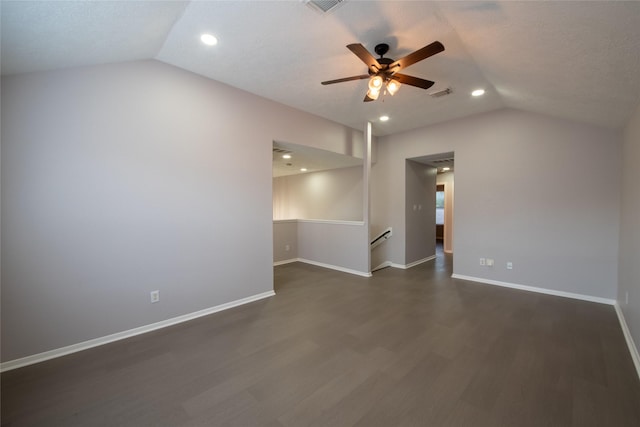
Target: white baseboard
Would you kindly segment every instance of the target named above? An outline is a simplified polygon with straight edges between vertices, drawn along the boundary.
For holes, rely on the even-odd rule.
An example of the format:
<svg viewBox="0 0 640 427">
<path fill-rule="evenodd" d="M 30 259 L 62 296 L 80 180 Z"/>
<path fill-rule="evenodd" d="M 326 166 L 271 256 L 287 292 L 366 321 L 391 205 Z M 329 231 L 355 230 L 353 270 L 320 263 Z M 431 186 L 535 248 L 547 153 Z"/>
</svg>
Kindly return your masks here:
<svg viewBox="0 0 640 427">
<path fill-rule="evenodd" d="M 366 277 L 371 277 L 372 273 L 366 273 L 359 271 L 338 266 L 318 262 L 301 258 L 294 259 L 285 261 L 281 261 L 279 265 L 297 261 L 314 265 L 339 271 Z M 406 265 L 392 263 L 391 261 L 386 261 L 372 269 L 372 272 L 388 267 L 404 269 L 408 269 L 417 265 L 427 262 L 436 258 L 436 255 L 430 256 Z M 273 266 L 277 266 L 275 262 Z"/>
<path fill-rule="evenodd" d="M 398 264 L 387 261 L 389 264 L 386 266 L 390 266 L 394 268 L 404 269 L 408 269 L 418 265 L 435 259 L 436 255 L 434 253 L 434 255 L 418 260 L 408 264 Z"/>
<path fill-rule="evenodd" d="M 198 311 L 176 317 L 140 327 L 94 339 L 52 350 L 1 363 L 0 366 L 0 372 L 4 372 L 66 355 L 135 336 L 191 320 L 221 311 L 269 297 L 274 296 L 275 292 L 272 290 Z"/>
<path fill-rule="evenodd" d="M 276 266 L 283 265 L 295 262 L 299 261 L 298 260 L 298 258 L 290 258 L 292 259 L 283 260 L 274 262 L 273 264 L 274 268 Z"/>
<path fill-rule="evenodd" d="M 378 270 L 392 266 L 394 265 L 390 261 L 386 261 L 372 269 L 372 272 L 374 272 Z"/>
<path fill-rule="evenodd" d="M 510 288 L 557 296 L 570 298 L 599 303 L 613 305 L 617 302 L 613 299 L 610 299 L 581 294 L 555 290 L 531 286 L 510 283 L 488 279 L 456 274 L 454 273 L 451 277 L 455 279 L 459 279 L 492 285 Z"/>
<path fill-rule="evenodd" d="M 426 257 L 420 260 L 415 261 L 404 266 L 401 268 L 408 269 L 418 265 L 435 259 L 436 257 L 436 255 L 435 254 L 428 257 Z"/>
<path fill-rule="evenodd" d="M 640 356 L 638 352 L 638 349 L 632 337 L 621 308 L 617 301 L 614 306 L 627 344 L 633 361 L 639 378 L 640 378 Z"/>
<path fill-rule="evenodd" d="M 370 277 L 373 275 L 369 272 L 364 272 L 343 267 L 319 262 L 305 259 L 301 258 L 298 258 L 297 261 L 317 266 L 347 273 L 357 275 L 364 277 Z"/>
<path fill-rule="evenodd" d="M 632 337 L 621 308 L 616 300 L 586 295 L 553 290 L 542 288 L 516 284 L 475 277 L 456 274 L 452 274 L 452 278 L 505 287 L 545 294 L 576 299 L 605 304 L 614 306 L 624 336 L 639 378 L 640 378 L 640 356 L 636 345 Z"/>
</svg>

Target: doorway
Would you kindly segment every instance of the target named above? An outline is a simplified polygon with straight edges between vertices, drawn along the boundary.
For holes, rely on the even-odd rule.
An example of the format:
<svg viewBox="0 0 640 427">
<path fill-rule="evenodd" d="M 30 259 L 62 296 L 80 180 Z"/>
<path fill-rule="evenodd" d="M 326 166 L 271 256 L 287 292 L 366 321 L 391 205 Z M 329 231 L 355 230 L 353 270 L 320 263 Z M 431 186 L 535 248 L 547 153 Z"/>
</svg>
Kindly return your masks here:
<svg viewBox="0 0 640 427">
<path fill-rule="evenodd" d="M 437 243 L 441 244 L 444 253 L 449 254 L 453 254 L 454 204 L 454 170 L 453 159 L 451 159 L 449 166 L 443 167 L 439 167 L 436 182 L 436 237 Z"/>
<path fill-rule="evenodd" d="M 436 231 L 435 235 L 436 239 L 436 255 L 438 255 L 444 251 L 444 236 L 445 202 L 445 184 L 436 184 L 436 201 L 435 205 L 436 209 L 436 213 L 435 217 L 436 221 Z"/>
<path fill-rule="evenodd" d="M 435 179 L 428 180 L 428 184 L 419 190 L 424 191 L 424 208 L 423 221 L 429 221 L 428 232 L 424 232 L 424 226 L 419 226 L 417 221 L 410 221 L 411 217 L 415 215 L 415 207 L 418 197 L 415 193 L 417 185 L 410 185 L 411 181 L 407 179 L 405 191 L 406 195 L 406 211 L 405 230 L 407 242 L 407 251 L 415 246 L 422 245 L 431 255 L 430 259 L 436 258 L 438 262 L 451 262 L 453 250 L 453 239 L 454 159 L 454 152 L 429 155 L 407 159 L 407 165 L 419 163 L 424 168 L 422 175 L 429 175 Z M 421 206 L 419 201 L 417 207 L 419 212 Z"/>
</svg>

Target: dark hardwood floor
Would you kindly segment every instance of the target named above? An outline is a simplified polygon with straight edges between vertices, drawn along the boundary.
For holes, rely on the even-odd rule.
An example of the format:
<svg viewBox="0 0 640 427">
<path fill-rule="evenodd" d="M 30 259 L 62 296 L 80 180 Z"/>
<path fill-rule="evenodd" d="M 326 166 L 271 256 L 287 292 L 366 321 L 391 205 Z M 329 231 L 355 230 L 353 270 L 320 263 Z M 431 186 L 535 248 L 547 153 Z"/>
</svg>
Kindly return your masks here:
<svg viewBox="0 0 640 427">
<path fill-rule="evenodd" d="M 640 385 L 613 307 L 599 304 L 490 286 L 451 279 L 450 258 L 441 255 L 435 260 L 407 270 L 383 269 L 368 279 L 298 263 L 275 268 L 276 296 L 159 331 L 5 373 L 1 375 L 2 426 L 335 426 L 536 426 L 640 426 Z"/>
</svg>

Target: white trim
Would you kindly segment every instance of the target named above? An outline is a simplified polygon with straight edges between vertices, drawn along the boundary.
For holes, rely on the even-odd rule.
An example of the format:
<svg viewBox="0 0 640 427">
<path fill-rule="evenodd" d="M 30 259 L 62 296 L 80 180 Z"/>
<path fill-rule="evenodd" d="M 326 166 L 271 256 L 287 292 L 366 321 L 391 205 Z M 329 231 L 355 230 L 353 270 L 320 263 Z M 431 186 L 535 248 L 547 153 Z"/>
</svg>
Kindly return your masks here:
<svg viewBox="0 0 640 427">
<path fill-rule="evenodd" d="M 635 344 L 625 319 L 624 314 L 618 302 L 615 302 L 614 306 L 627 344 L 633 361 L 639 378 L 640 378 L 640 357 L 637 346 Z"/>
<path fill-rule="evenodd" d="M 314 223 L 327 224 L 344 225 L 348 225 L 363 226 L 365 225 L 364 221 L 352 221 L 334 220 L 330 220 L 308 219 L 298 219 L 297 222 L 302 223 Z"/>
<path fill-rule="evenodd" d="M 451 277 L 455 279 L 459 279 L 492 285 L 528 291 L 545 294 L 582 300 L 610 305 L 614 305 L 616 301 L 612 299 L 574 293 L 543 288 L 525 285 L 516 284 L 477 277 L 467 276 L 453 273 Z"/>
<path fill-rule="evenodd" d="M 408 269 L 418 265 L 435 259 L 436 255 L 434 253 L 434 255 L 418 260 L 408 264 L 398 264 L 387 261 L 384 263 L 386 268 L 386 266 L 390 266 L 394 268 L 404 269 Z"/>
<path fill-rule="evenodd" d="M 296 219 L 281 219 L 277 220 L 275 219 L 274 218 L 273 223 L 279 224 L 280 223 L 296 223 L 299 221 Z"/>
<path fill-rule="evenodd" d="M 274 261 L 273 265 L 274 267 L 277 266 L 286 264 L 293 263 L 298 261 L 298 258 L 293 258 L 291 259 L 284 260 L 278 261 Z"/>
<path fill-rule="evenodd" d="M 0 366 L 0 372 L 3 372 L 37 363 L 95 347 L 167 327 L 238 306 L 269 297 L 274 296 L 275 292 L 272 290 L 258 294 L 212 307 L 158 322 L 132 329 L 74 344 L 64 347 L 1 363 Z"/>
<path fill-rule="evenodd" d="M 376 267 L 372 269 L 372 272 L 385 268 L 393 266 L 393 262 L 392 264 L 390 261 L 386 261 Z"/>
<path fill-rule="evenodd" d="M 332 220 L 310 219 L 274 219 L 273 222 L 274 224 L 287 223 L 317 223 L 328 224 L 347 225 L 351 225 L 362 226 L 366 223 L 363 221 L 358 221 L 336 220 Z"/>
<path fill-rule="evenodd" d="M 429 256 L 420 260 L 418 260 L 406 265 L 402 268 L 407 269 L 408 269 L 418 265 L 435 259 L 436 257 L 435 253 L 434 255 Z"/>
<path fill-rule="evenodd" d="M 364 272 L 343 267 L 314 261 L 301 258 L 296 259 L 301 262 L 321 267 L 339 271 L 364 277 L 372 277 L 372 274 L 369 272 Z"/>
</svg>

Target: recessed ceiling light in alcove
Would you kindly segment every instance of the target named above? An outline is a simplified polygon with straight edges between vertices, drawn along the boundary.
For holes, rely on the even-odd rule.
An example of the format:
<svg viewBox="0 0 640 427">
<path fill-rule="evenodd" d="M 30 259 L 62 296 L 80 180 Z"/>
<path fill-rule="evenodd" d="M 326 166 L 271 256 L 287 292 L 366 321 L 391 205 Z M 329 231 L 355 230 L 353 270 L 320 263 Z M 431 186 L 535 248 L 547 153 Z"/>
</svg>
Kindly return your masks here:
<svg viewBox="0 0 640 427">
<path fill-rule="evenodd" d="M 471 92 L 472 97 L 473 96 L 476 97 L 484 95 L 485 91 L 482 89 L 477 89 Z"/>
<path fill-rule="evenodd" d="M 284 159 L 291 159 L 292 156 L 289 154 L 285 154 L 281 157 Z"/>
<path fill-rule="evenodd" d="M 382 122 L 385 122 L 389 120 L 389 116 L 385 115 L 381 116 L 380 116 L 379 120 Z"/>
</svg>

